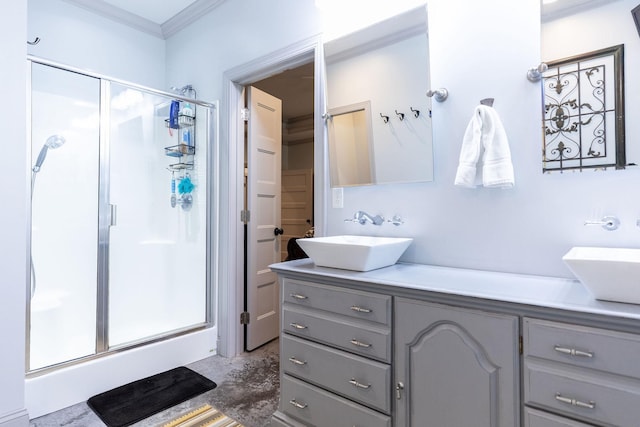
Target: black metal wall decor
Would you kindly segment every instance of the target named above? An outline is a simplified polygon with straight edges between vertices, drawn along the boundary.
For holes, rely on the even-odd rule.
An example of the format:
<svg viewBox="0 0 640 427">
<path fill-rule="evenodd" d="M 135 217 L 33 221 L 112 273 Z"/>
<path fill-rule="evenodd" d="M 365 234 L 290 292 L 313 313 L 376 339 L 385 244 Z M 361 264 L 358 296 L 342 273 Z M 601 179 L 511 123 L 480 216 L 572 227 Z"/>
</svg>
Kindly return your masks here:
<svg viewBox="0 0 640 427">
<path fill-rule="evenodd" d="M 624 98 L 624 69 L 623 65 L 624 45 L 619 45 L 547 63 L 549 68 L 543 75 L 544 106 L 543 113 L 544 142 L 543 147 L 543 172 L 574 170 L 617 168 L 625 169 Z"/>
</svg>

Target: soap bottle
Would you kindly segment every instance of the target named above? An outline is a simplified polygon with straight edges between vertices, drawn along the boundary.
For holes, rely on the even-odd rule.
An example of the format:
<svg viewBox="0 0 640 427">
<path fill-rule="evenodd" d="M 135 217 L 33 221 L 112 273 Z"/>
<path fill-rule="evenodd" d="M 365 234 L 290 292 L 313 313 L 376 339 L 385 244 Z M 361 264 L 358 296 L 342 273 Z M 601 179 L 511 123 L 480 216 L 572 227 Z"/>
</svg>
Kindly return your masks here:
<svg viewBox="0 0 640 427">
<path fill-rule="evenodd" d="M 189 103 L 185 103 L 182 109 L 181 114 L 185 116 L 193 118 L 194 117 L 194 113 Z"/>
<path fill-rule="evenodd" d="M 189 148 L 191 145 L 191 133 L 189 129 L 185 129 L 182 134 L 182 152 L 186 154 L 190 153 L 189 152 Z"/>
</svg>

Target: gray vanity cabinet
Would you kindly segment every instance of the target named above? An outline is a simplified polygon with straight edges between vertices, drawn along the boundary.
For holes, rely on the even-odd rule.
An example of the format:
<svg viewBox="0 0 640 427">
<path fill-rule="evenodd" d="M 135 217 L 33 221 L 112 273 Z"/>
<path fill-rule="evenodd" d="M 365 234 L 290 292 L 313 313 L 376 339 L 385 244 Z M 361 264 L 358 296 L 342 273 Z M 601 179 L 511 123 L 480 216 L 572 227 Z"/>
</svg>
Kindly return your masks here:
<svg viewBox="0 0 640 427">
<path fill-rule="evenodd" d="M 279 274 L 282 295 L 281 376 L 281 401 L 270 425 L 280 427 L 640 427 L 640 306 L 596 301 L 578 281 L 403 264 L 367 273 L 343 272 L 314 266 L 309 260 L 297 260 L 272 266 Z"/>
<path fill-rule="evenodd" d="M 396 394 L 396 408 L 393 421 L 396 427 L 441 427 L 445 426 L 468 427 L 515 427 L 520 425 L 519 406 L 519 379 L 518 318 L 514 316 L 483 312 L 396 297 L 394 323 L 394 366 Z"/>
</svg>

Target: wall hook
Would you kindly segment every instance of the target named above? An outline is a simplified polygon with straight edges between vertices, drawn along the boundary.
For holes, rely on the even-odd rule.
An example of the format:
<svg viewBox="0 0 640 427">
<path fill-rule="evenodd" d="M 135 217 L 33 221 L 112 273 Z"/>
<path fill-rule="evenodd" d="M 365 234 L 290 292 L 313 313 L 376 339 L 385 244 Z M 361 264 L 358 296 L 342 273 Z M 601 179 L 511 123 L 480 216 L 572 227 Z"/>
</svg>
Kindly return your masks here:
<svg viewBox="0 0 640 427">
<path fill-rule="evenodd" d="M 480 101 L 480 104 L 487 106 L 492 107 L 494 102 L 494 98 L 485 98 Z"/>
<path fill-rule="evenodd" d="M 418 118 L 420 114 L 420 111 L 416 109 L 413 109 L 410 105 L 410 109 L 413 113 L 415 118 Z"/>
<path fill-rule="evenodd" d="M 383 121 L 385 124 L 388 123 L 389 119 L 389 116 L 383 115 L 381 112 L 380 115 L 383 120 Z"/>
<path fill-rule="evenodd" d="M 27 44 L 31 45 L 35 45 L 39 43 L 41 38 L 37 37 L 32 41 L 27 41 Z"/>
<path fill-rule="evenodd" d="M 448 97 L 448 90 L 444 88 L 440 88 L 435 90 L 430 90 L 425 94 L 429 97 L 434 97 L 436 101 L 441 102 L 445 101 Z"/>
<path fill-rule="evenodd" d="M 405 114 L 403 113 L 399 113 L 396 109 L 395 112 L 397 116 L 398 116 L 401 121 L 404 120 Z"/>
<path fill-rule="evenodd" d="M 532 68 L 527 71 L 527 79 L 532 82 L 536 82 L 540 81 L 542 77 L 542 73 L 543 73 L 548 70 L 548 66 L 546 63 L 542 62 L 536 67 Z"/>
</svg>

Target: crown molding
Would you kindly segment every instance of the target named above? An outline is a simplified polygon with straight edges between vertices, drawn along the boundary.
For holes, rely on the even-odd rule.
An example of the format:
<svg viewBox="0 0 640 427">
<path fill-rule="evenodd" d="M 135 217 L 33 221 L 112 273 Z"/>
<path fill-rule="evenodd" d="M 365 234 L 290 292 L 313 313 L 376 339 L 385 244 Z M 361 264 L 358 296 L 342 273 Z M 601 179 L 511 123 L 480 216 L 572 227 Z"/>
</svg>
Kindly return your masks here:
<svg viewBox="0 0 640 427">
<path fill-rule="evenodd" d="M 165 22 L 160 26 L 163 38 L 166 39 L 172 36 L 214 9 L 221 5 L 226 0 L 196 0 L 195 2 Z"/>
<path fill-rule="evenodd" d="M 114 6 L 102 0 L 63 0 L 69 3 L 92 12 L 103 17 L 157 37 L 163 39 L 165 39 L 161 26 L 150 20 L 144 18 L 137 15 Z"/>
<path fill-rule="evenodd" d="M 162 39 L 167 39 L 197 20 L 205 14 L 222 4 L 226 0 L 197 0 L 189 6 L 162 24 L 160 25 L 152 21 L 130 12 L 124 10 L 102 0 L 62 0 L 103 17 L 130 27 Z"/>
</svg>

